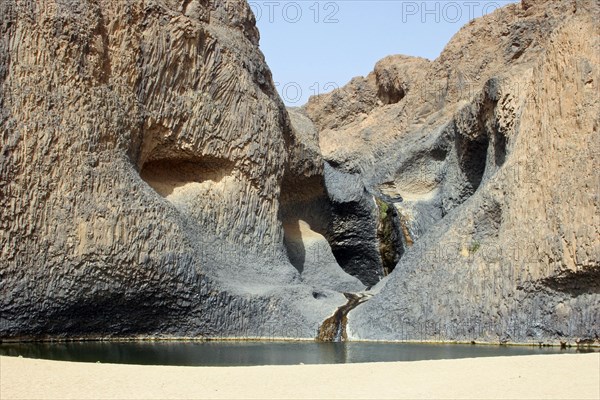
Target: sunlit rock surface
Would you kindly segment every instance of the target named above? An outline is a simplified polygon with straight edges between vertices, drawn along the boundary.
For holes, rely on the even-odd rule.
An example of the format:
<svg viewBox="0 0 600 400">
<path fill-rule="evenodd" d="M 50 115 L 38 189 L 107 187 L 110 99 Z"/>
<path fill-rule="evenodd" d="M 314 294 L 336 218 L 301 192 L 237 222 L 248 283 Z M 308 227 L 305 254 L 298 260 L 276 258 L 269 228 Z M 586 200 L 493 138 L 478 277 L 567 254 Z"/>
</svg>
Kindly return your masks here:
<svg viewBox="0 0 600 400">
<path fill-rule="evenodd" d="M 389 56 L 377 63 L 373 73 L 331 93 L 312 98 L 303 108 L 286 110 L 275 91 L 270 72 L 258 47 L 259 37 L 251 10 L 243 0 L 30 1 L 0 1 L 0 338 L 178 337 L 315 338 L 322 340 L 452 340 L 500 342 L 595 342 L 600 335 L 600 190 L 598 180 L 600 131 L 600 6 L 594 0 L 556 1 L 529 0 L 507 6 L 464 27 L 435 61 L 405 56 Z"/>
<path fill-rule="evenodd" d="M 0 3 L 0 107 L 1 111 L 0 196 L 0 335 L 4 337 L 174 336 L 315 337 L 320 323 L 345 301 L 344 295 L 326 290 L 337 285 L 331 275 L 324 286 L 303 284 L 299 271 L 288 260 L 281 217 L 281 183 L 285 174 L 293 176 L 295 168 L 289 156 L 293 138 L 288 115 L 274 89 L 271 74 L 258 47 L 259 36 L 252 13 L 245 1 L 26 1 L 7 0 Z M 286 201 L 302 191 L 286 194 Z"/>
<path fill-rule="evenodd" d="M 318 129 L 324 159 L 338 170 L 356 175 L 370 193 L 393 201 L 406 245 L 401 259 L 389 277 L 373 288 L 376 295 L 347 314 L 349 339 L 501 341 L 528 342 L 597 340 L 600 335 L 600 204 L 598 180 L 600 132 L 600 65 L 599 4 L 594 1 L 551 2 L 529 1 L 507 6 L 462 28 L 435 62 L 395 55 L 379 62 L 367 78 L 355 78 L 348 86 L 310 100 L 304 109 Z"/>
</svg>

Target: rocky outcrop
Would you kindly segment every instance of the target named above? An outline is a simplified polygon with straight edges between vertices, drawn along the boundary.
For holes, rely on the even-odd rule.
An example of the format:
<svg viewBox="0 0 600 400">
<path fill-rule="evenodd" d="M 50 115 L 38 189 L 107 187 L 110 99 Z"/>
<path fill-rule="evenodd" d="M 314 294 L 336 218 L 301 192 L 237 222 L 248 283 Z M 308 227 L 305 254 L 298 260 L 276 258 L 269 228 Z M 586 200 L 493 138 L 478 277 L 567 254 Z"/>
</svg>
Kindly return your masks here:
<svg viewBox="0 0 600 400">
<path fill-rule="evenodd" d="M 399 340 L 450 340 L 500 342 L 596 341 L 600 334 L 600 294 L 596 280 L 600 267 L 599 203 L 597 182 L 600 102 L 598 95 L 600 76 L 598 21 L 600 10 L 596 1 L 567 2 L 531 1 L 510 5 L 467 25 L 453 38 L 439 58 L 432 62 L 400 56 L 384 59 L 367 78 L 355 78 L 348 86 L 310 100 L 304 109 L 318 128 L 324 160 L 340 171 L 349 173 L 377 198 L 388 198 L 396 209 L 403 243 L 401 258 L 392 273 L 373 288 L 374 297 L 347 314 L 348 339 Z"/>
<path fill-rule="evenodd" d="M 295 163 L 293 130 L 258 46 L 259 38 L 249 6 L 242 0 L 206 1 L 141 0 L 132 2 L 47 0 L 32 2 L 9 0 L 0 2 L 0 138 L 0 281 L 0 338 L 159 336 L 314 337 L 321 322 L 346 300 L 343 295 L 326 289 L 336 284 L 329 278 L 325 286 L 304 284 L 299 273 L 287 258 L 280 204 L 299 194 L 282 194 L 283 176 L 303 175 Z M 363 286 L 346 275 L 346 290 Z"/>
<path fill-rule="evenodd" d="M 243 0 L 36 1 L 0 1 L 0 338 L 181 337 L 273 337 L 330 340 L 454 340 L 500 342 L 596 342 L 600 334 L 600 250 L 598 210 L 600 40 L 596 23 L 600 13 L 597 1 L 524 1 L 501 9 L 464 27 L 435 61 L 403 56 L 390 56 L 376 64 L 374 72 L 328 94 L 312 98 L 305 107 L 285 111 L 258 46 L 259 37 L 250 8 Z"/>
</svg>

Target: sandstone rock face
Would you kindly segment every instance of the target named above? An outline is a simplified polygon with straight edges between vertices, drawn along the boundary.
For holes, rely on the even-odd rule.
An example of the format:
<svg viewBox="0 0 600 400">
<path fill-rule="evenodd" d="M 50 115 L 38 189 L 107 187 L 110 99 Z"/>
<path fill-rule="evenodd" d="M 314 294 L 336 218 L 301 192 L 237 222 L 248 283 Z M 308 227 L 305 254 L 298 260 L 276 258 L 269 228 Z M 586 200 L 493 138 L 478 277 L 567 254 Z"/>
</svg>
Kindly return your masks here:
<svg viewBox="0 0 600 400">
<path fill-rule="evenodd" d="M 600 39 L 598 24 L 600 9 L 596 1 L 549 2 L 529 1 L 508 6 L 467 25 L 455 36 L 438 59 L 433 62 L 400 56 L 384 58 L 367 78 L 355 78 L 348 86 L 310 100 L 304 110 L 318 127 L 324 160 L 341 173 L 352 174 L 375 198 L 387 199 L 395 206 L 404 243 L 402 257 L 391 274 L 373 288 L 374 297 L 348 313 L 348 339 L 447 340 L 502 342 L 595 341 L 600 335 L 600 202 L 598 181 L 600 132 Z"/>
<path fill-rule="evenodd" d="M 258 48 L 258 34 L 250 8 L 243 0 L 154 0 L 126 2 L 49 0 L 30 2 L 7 0 L 0 3 L 0 104 L 1 148 L 0 159 L 0 272 L 0 338 L 76 336 L 254 336 L 315 337 L 320 323 L 346 301 L 343 295 L 326 290 L 337 285 L 332 277 L 323 288 L 302 284 L 300 274 L 288 260 L 280 212 L 281 183 L 285 175 L 301 174 L 293 154 L 288 157 L 294 138 L 287 113 L 275 91 L 271 75 Z M 341 276 L 342 284 L 362 286 L 349 276 Z"/>
</svg>

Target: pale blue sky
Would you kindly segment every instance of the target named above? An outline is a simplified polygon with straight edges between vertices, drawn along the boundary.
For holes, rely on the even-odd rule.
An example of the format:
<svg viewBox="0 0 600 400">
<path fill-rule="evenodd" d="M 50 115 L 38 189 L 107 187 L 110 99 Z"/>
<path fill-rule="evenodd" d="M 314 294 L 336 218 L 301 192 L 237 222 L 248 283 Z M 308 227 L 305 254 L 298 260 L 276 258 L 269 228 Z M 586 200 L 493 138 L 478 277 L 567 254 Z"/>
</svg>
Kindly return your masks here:
<svg viewBox="0 0 600 400">
<path fill-rule="evenodd" d="M 280 93 L 288 106 L 298 106 L 304 104 L 309 96 L 317 92 L 323 93 L 336 86 L 343 86 L 353 77 L 368 74 L 379 59 L 392 54 L 404 54 L 435 59 L 453 35 L 472 18 L 482 16 L 516 0 L 470 1 L 345 0 L 341 1 L 289 0 L 248 0 L 256 16 L 261 36 L 260 46 L 272 71 Z"/>
</svg>

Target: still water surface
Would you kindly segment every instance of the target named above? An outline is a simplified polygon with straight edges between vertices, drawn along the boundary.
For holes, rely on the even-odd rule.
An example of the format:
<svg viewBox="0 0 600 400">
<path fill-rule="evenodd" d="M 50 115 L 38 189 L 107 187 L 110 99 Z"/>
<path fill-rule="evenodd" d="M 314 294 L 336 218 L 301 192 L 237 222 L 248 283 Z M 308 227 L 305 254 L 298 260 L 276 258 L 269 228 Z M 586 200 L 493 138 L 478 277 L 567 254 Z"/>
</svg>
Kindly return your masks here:
<svg viewBox="0 0 600 400">
<path fill-rule="evenodd" d="M 340 343 L 292 342 L 72 342 L 70 343 L 6 343 L 0 345 L 0 355 L 70 361 L 154 365 L 209 366 L 244 366 L 267 365 L 323 364 L 450 359 L 481 357 L 568 353 L 576 353 L 577 349 L 544 348 L 524 346 L 487 346 L 448 344 L 370 343 L 358 342 Z"/>
</svg>

